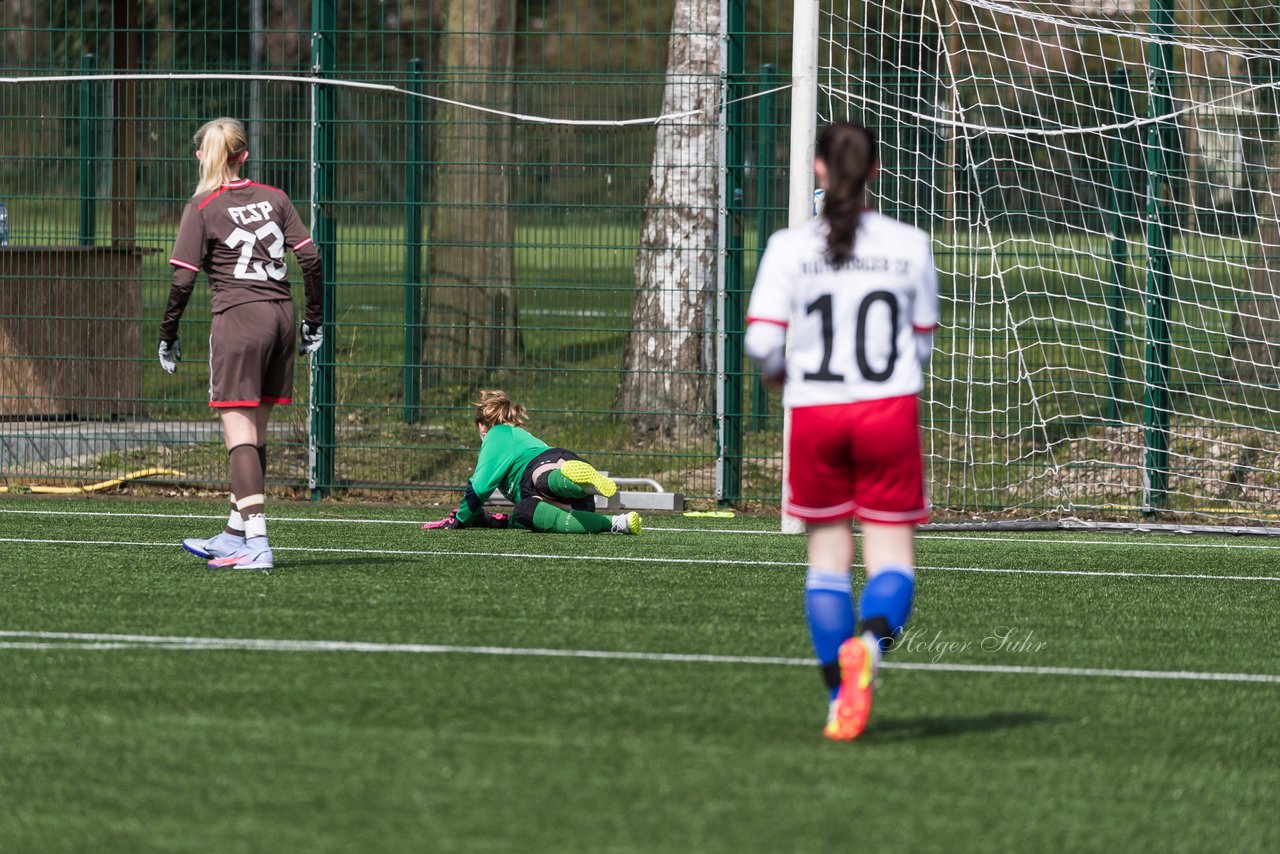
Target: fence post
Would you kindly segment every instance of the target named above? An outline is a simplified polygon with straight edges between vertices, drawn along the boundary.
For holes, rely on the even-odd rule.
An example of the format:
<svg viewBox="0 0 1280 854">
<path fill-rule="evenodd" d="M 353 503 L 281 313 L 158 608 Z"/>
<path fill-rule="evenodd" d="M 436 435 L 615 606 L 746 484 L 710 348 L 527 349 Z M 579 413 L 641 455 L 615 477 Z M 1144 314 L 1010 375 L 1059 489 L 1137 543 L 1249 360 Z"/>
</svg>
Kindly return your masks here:
<svg viewBox="0 0 1280 854">
<path fill-rule="evenodd" d="M 323 346 L 310 359 L 310 383 L 309 486 L 313 500 L 326 496 L 335 479 L 335 367 L 336 331 L 333 324 L 335 317 L 336 224 L 333 211 L 335 149 L 334 92 L 332 87 L 313 83 L 311 87 L 311 218 L 312 236 L 321 254 L 324 285 Z M 332 78 L 335 65 L 336 0 L 312 0 L 312 76 L 317 79 Z"/>
<path fill-rule="evenodd" d="M 757 269 L 772 230 L 772 224 L 775 218 L 777 176 L 775 169 L 777 139 L 778 93 L 769 91 L 778 88 L 779 80 L 776 64 L 762 64 L 760 82 L 762 91 L 769 92 L 757 99 L 758 108 L 756 161 L 757 187 Z M 768 390 L 757 372 L 753 372 L 753 385 L 751 430 L 762 430 L 768 414 Z"/>
<path fill-rule="evenodd" d="M 1110 159 L 1110 178 L 1111 200 L 1110 232 L 1111 282 L 1108 292 L 1110 343 L 1108 366 L 1109 396 L 1109 420 L 1112 425 L 1119 425 L 1121 417 L 1121 397 L 1124 386 L 1124 370 L 1123 361 L 1126 326 L 1123 291 L 1127 284 L 1127 268 L 1129 261 L 1126 218 L 1132 215 L 1128 157 L 1124 131 L 1117 131 L 1117 135 L 1111 146 Z M 1113 121 L 1118 124 L 1133 118 L 1133 107 L 1127 70 L 1121 66 L 1111 74 L 1112 109 Z"/>
<path fill-rule="evenodd" d="M 80 209 L 79 242 L 81 246 L 91 246 L 96 243 L 97 159 L 97 135 L 99 123 L 98 83 L 87 79 L 80 84 Z M 97 70 L 97 56 L 91 52 L 82 55 L 81 70 L 86 75 L 94 75 Z"/>
<path fill-rule="evenodd" d="M 408 98 L 407 115 L 405 218 L 404 359 L 405 365 L 403 381 L 403 421 L 410 424 L 418 419 L 421 402 L 422 314 L 421 278 L 422 274 L 422 211 L 419 197 L 421 182 L 420 176 L 422 157 L 422 99 L 416 96 L 423 94 L 423 61 L 416 58 L 409 62 L 410 73 L 409 86 L 413 95 Z"/>
<path fill-rule="evenodd" d="M 722 505 L 741 501 L 743 438 L 743 345 L 745 321 L 744 256 L 744 169 L 745 103 L 739 99 L 745 93 L 743 40 L 745 25 L 745 0 L 722 0 L 723 71 L 722 80 L 725 102 L 723 111 L 721 243 L 721 261 L 720 326 L 723 351 L 719 367 L 720 402 L 717 498 Z"/>
<path fill-rule="evenodd" d="M 1147 193 L 1146 197 L 1148 269 L 1146 279 L 1146 359 L 1144 406 L 1144 480 L 1143 512 L 1149 515 L 1167 508 L 1169 471 L 1170 359 L 1169 313 L 1172 285 L 1170 257 L 1171 229 L 1171 209 L 1165 196 L 1169 188 L 1169 150 L 1173 128 L 1168 120 L 1151 122 L 1147 136 Z M 1153 119 L 1170 115 L 1172 104 L 1169 74 L 1172 64 L 1173 15 L 1172 0 L 1151 0 L 1149 13 L 1152 38 L 1148 51 L 1150 89 L 1148 116 Z"/>
</svg>

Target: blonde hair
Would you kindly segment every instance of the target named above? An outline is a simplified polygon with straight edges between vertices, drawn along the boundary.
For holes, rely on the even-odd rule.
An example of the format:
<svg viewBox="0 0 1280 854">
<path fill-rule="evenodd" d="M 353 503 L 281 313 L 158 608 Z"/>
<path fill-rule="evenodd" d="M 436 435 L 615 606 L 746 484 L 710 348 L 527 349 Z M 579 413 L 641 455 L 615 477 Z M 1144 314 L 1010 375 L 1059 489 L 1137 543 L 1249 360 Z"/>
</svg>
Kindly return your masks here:
<svg viewBox="0 0 1280 854">
<path fill-rule="evenodd" d="M 499 424 L 522 426 L 529 418 L 524 406 L 513 403 L 504 390 L 480 390 L 471 406 L 475 409 L 475 423 L 487 429 Z"/>
<path fill-rule="evenodd" d="M 200 153 L 200 180 L 193 195 L 198 195 L 215 190 L 237 178 L 233 165 L 240 163 L 247 149 L 247 135 L 243 124 L 234 118 L 222 117 L 210 121 L 203 125 L 194 136 L 195 147 Z"/>
</svg>

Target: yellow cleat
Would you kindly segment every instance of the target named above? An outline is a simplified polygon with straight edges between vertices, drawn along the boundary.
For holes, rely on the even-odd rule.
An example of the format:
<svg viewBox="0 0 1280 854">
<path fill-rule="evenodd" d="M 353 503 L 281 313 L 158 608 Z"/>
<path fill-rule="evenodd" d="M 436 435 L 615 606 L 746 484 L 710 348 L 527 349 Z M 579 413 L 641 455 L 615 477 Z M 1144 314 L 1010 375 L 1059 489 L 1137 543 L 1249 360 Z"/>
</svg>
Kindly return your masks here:
<svg viewBox="0 0 1280 854">
<path fill-rule="evenodd" d="M 587 494 L 598 494 L 608 499 L 617 493 L 617 485 L 613 480 L 602 474 L 589 464 L 580 460 L 571 460 L 565 462 L 560 469 L 561 474 L 569 480 L 581 487 Z"/>
<path fill-rule="evenodd" d="M 874 677 L 874 660 L 864 641 L 858 636 L 844 642 L 839 649 L 839 659 L 842 681 L 836 697 L 830 704 L 828 720 L 823 733 L 825 737 L 833 740 L 850 741 L 855 739 L 865 730 L 871 709 Z"/>
</svg>

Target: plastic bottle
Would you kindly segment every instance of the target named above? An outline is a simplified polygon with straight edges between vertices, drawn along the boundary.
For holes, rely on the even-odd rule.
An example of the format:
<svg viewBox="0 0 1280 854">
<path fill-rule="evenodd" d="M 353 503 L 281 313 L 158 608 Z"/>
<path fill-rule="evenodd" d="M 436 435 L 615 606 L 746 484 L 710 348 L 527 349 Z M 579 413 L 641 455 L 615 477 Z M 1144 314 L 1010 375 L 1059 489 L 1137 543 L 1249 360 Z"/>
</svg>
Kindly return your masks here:
<svg viewBox="0 0 1280 854">
<path fill-rule="evenodd" d="M 8 245 L 9 228 L 8 223 L 8 213 L 6 208 L 3 203 L 0 203 L 0 247 Z"/>
</svg>

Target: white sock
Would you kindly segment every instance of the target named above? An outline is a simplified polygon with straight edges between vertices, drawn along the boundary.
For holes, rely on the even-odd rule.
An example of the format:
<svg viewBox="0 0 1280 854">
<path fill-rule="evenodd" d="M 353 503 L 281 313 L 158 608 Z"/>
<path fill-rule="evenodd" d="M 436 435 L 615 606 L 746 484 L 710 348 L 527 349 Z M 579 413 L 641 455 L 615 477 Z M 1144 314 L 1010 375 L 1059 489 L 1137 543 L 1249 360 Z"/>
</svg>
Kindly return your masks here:
<svg viewBox="0 0 1280 854">
<path fill-rule="evenodd" d="M 244 522 L 236 506 L 236 500 L 234 495 L 230 495 L 231 506 L 226 527 L 233 532 L 237 532 L 242 538 L 244 534 Z M 234 535 L 228 531 L 228 536 Z"/>
<path fill-rule="evenodd" d="M 246 539 L 261 538 L 265 539 L 267 535 L 266 528 L 265 514 L 257 513 L 249 516 L 245 521 L 245 533 Z"/>
</svg>

